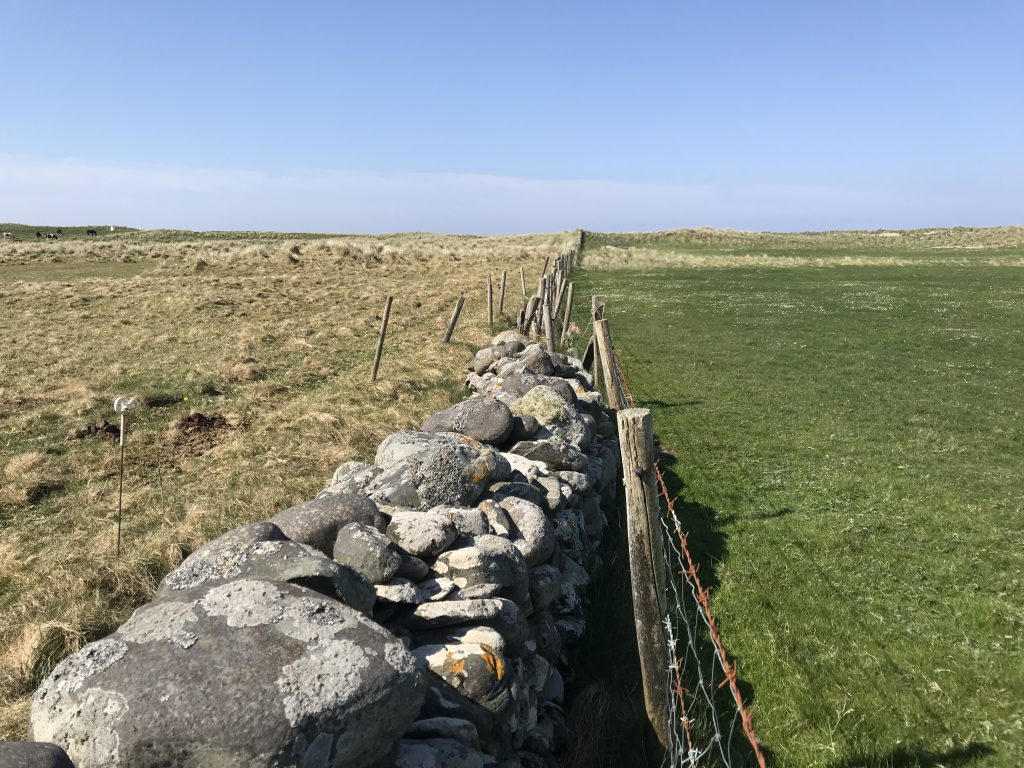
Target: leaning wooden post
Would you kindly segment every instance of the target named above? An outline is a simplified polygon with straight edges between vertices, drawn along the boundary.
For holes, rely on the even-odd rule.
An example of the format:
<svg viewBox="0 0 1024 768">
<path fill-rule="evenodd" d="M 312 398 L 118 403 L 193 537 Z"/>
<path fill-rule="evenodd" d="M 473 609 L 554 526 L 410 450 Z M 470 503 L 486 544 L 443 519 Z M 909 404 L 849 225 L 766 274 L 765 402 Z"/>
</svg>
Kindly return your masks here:
<svg viewBox="0 0 1024 768">
<path fill-rule="evenodd" d="M 543 320 L 547 351 L 550 352 L 555 352 L 554 334 L 551 303 L 545 302 L 543 306 Z"/>
<path fill-rule="evenodd" d="M 520 269 L 521 283 L 522 289 L 522 293 L 524 300 L 527 296 L 525 274 L 524 268 L 521 265 Z"/>
<path fill-rule="evenodd" d="M 623 410 L 626 405 L 620 382 L 616 372 L 616 368 L 611 338 L 607 319 L 601 319 L 594 322 L 594 334 L 602 368 L 602 372 L 608 397 L 608 406 L 615 410 Z"/>
<path fill-rule="evenodd" d="M 455 328 L 464 304 L 464 294 L 460 293 L 460 294 L 443 340 L 444 343 L 449 343 Z"/>
<path fill-rule="evenodd" d="M 507 270 L 503 270 L 501 278 L 499 297 L 498 315 L 500 319 L 503 315 L 503 311 L 506 291 L 506 284 Z"/>
<path fill-rule="evenodd" d="M 662 746 L 667 747 L 668 714 L 667 709 L 669 655 L 664 623 L 667 609 L 665 591 L 667 582 L 660 508 L 654 469 L 654 451 L 652 421 L 649 409 L 632 408 L 620 411 L 617 416 L 618 430 L 625 494 L 632 596 L 646 712 L 649 720 Z"/>
<path fill-rule="evenodd" d="M 567 336 L 571 320 L 571 314 L 574 292 L 574 283 L 569 281 L 566 299 L 564 317 L 562 327 L 561 342 L 564 343 Z"/>
<path fill-rule="evenodd" d="M 487 309 L 488 325 L 492 327 L 494 323 L 493 304 L 493 294 L 492 277 L 490 273 L 488 273 L 487 282 Z"/>
<path fill-rule="evenodd" d="M 527 335 L 532 335 L 532 329 L 533 319 L 536 313 L 537 303 L 538 300 L 536 296 L 532 296 L 529 300 L 524 311 L 524 321 L 521 328 L 521 332 Z"/>
<path fill-rule="evenodd" d="M 546 274 L 549 262 L 549 257 L 545 257 L 544 263 L 541 274 L 542 276 Z"/>
<path fill-rule="evenodd" d="M 601 374 L 602 360 L 596 336 L 596 331 L 595 329 L 591 339 L 593 354 L 593 372 L 594 390 L 600 392 L 602 375 Z M 602 295 L 592 295 L 591 318 L 592 324 L 603 317 L 605 301 Z"/>
<path fill-rule="evenodd" d="M 385 339 L 388 324 L 391 311 L 393 299 L 393 295 L 388 295 L 386 299 L 381 326 L 371 373 L 371 383 L 375 381 L 377 377 Z"/>
</svg>

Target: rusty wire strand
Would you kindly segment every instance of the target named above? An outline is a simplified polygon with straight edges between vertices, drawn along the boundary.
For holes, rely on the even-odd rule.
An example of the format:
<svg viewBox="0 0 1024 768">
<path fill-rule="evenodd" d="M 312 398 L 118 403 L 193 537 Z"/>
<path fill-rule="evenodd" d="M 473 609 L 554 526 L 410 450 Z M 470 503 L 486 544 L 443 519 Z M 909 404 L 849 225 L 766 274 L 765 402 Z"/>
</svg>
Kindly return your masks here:
<svg viewBox="0 0 1024 768">
<path fill-rule="evenodd" d="M 665 617 L 668 642 L 668 664 L 669 764 L 673 766 L 694 766 L 714 751 L 726 767 L 740 758 L 735 746 L 737 720 L 759 768 L 767 768 L 764 753 L 753 726 L 753 718 L 744 704 L 739 688 L 735 662 L 729 661 L 717 622 L 711 610 L 708 590 L 703 585 L 698 574 L 698 567 L 689 550 L 688 537 L 675 510 L 676 497 L 671 497 L 659 464 L 655 462 L 654 468 L 665 509 L 661 521 L 674 561 L 676 578 L 670 580 L 677 614 Z M 722 728 L 714 693 L 726 687 L 729 692 L 734 712 L 727 732 Z M 702 748 L 692 727 L 698 722 L 689 716 L 689 709 L 700 700 L 705 706 L 702 710 L 711 732 Z M 613 350 L 613 370 L 632 408 L 636 406 L 636 399 L 617 353 Z M 712 644 L 714 661 L 706 675 L 697 646 L 704 644 L 698 634 L 705 634 Z M 697 692 L 687 691 L 682 676 L 688 660 L 692 660 Z M 677 637 L 676 625 L 685 628 L 685 653 L 681 657 L 677 651 L 683 638 Z M 723 679 L 715 681 L 719 673 Z M 685 599 L 688 594 L 692 603 Z"/>
</svg>

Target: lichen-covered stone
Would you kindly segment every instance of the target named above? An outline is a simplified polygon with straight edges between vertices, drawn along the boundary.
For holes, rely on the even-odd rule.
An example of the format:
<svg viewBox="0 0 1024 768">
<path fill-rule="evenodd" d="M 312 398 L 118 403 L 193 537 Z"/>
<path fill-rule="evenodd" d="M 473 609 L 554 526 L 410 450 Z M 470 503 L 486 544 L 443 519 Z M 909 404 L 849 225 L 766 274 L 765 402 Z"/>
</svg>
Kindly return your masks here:
<svg viewBox="0 0 1024 768">
<path fill-rule="evenodd" d="M 449 547 L 455 540 L 457 535 L 455 527 L 449 519 L 439 514 L 429 512 L 409 511 L 401 511 L 394 514 L 387 528 L 387 537 L 404 551 L 416 557 L 435 557 Z"/>
<path fill-rule="evenodd" d="M 427 666 L 433 672 L 465 696 L 496 714 L 507 712 L 514 704 L 511 691 L 511 669 L 503 653 L 488 645 L 462 643 L 458 644 L 421 646 L 412 651 L 413 655 Z"/>
<path fill-rule="evenodd" d="M 143 606 L 113 636 L 89 645 L 61 662 L 35 693 L 30 716 L 30 735 L 63 746 L 78 768 L 197 766 L 364 766 L 383 756 L 413 721 L 424 699 L 424 681 L 416 663 L 398 640 L 353 609 L 307 589 L 288 584 L 244 579 L 200 587 Z"/>
<path fill-rule="evenodd" d="M 417 605 L 425 601 L 416 584 L 406 579 L 397 577 L 375 587 L 377 599 L 385 603 L 411 605 Z"/>
<path fill-rule="evenodd" d="M 194 561 L 206 560 L 213 555 L 223 550 L 260 542 L 283 541 L 288 538 L 278 526 L 268 521 L 261 521 L 248 523 L 233 529 L 210 541 L 200 547 L 183 560 L 179 568 L 187 567 Z"/>
<path fill-rule="evenodd" d="M 387 538 L 375 528 L 361 523 L 350 523 L 339 530 L 332 552 L 334 560 L 352 568 L 364 575 L 372 584 L 380 584 L 395 576 L 401 566 L 401 555 Z"/>
<path fill-rule="evenodd" d="M 553 469 L 566 469 L 578 471 L 587 466 L 585 457 L 578 448 L 560 438 L 553 437 L 548 439 L 524 441 L 520 441 L 512 446 L 509 451 L 530 459 L 543 462 Z"/>
<path fill-rule="evenodd" d="M 517 497 L 506 497 L 499 502 L 499 506 L 506 512 L 514 526 L 511 538 L 512 543 L 522 554 L 528 566 L 533 567 L 545 562 L 550 558 L 557 544 L 552 524 L 541 508 L 533 503 Z"/>
<path fill-rule="evenodd" d="M 403 621 L 412 631 L 464 624 L 482 624 L 490 626 L 501 633 L 510 647 L 510 652 L 514 654 L 518 652 L 518 648 L 526 639 L 528 630 L 524 618 L 515 602 L 504 598 L 483 598 L 463 600 L 447 600 L 421 604 L 409 615 Z"/>
<path fill-rule="evenodd" d="M 512 415 L 505 404 L 492 398 L 477 396 L 461 402 L 428 417 L 423 424 L 423 430 L 430 432 L 453 432 L 465 435 L 481 442 L 499 446 L 507 440 L 513 429 Z"/>
<path fill-rule="evenodd" d="M 479 597 L 505 596 L 518 602 L 528 595 L 528 583 L 527 564 L 522 554 L 511 541 L 502 537 L 488 534 L 467 540 L 465 546 L 449 550 L 439 556 L 433 568 L 436 572 L 450 579 L 457 585 L 464 596 Z"/>
<path fill-rule="evenodd" d="M 506 477 L 512 472 L 508 463 L 495 452 L 476 443 L 470 444 L 448 439 L 425 443 L 415 452 L 401 457 L 392 464 L 367 487 L 367 492 L 376 500 L 393 505 L 426 509 L 440 505 L 471 506 L 494 479 Z M 403 433 L 415 436 L 428 433 Z"/>
<path fill-rule="evenodd" d="M 430 508 L 429 512 L 438 514 L 450 520 L 454 526 L 459 536 L 470 537 L 489 533 L 487 518 L 480 508 L 470 507 L 437 506 Z"/>
<path fill-rule="evenodd" d="M 198 558 L 199 552 L 189 558 L 163 579 L 156 593 L 157 597 L 167 597 L 206 583 L 224 582 L 242 578 L 292 583 L 307 587 L 327 596 L 337 599 L 363 613 L 370 614 L 375 599 L 370 582 L 360 573 L 327 557 L 312 547 L 292 541 L 262 541 L 245 545 L 225 546 L 209 550 L 207 556 Z"/>
<path fill-rule="evenodd" d="M 534 387 L 513 404 L 510 410 L 516 416 L 531 416 L 541 425 L 545 426 L 564 422 L 569 416 L 569 406 L 564 398 L 550 386 L 541 384 Z"/>
<path fill-rule="evenodd" d="M 375 479 L 382 471 L 378 466 L 353 461 L 341 464 L 336 470 L 329 485 L 318 495 L 322 496 L 343 493 L 350 493 L 363 494 L 367 485 Z"/>
<path fill-rule="evenodd" d="M 364 495 L 339 493 L 308 501 L 280 512 L 271 519 L 289 539 L 311 546 L 330 556 L 339 530 L 349 523 L 358 522 L 383 530 L 384 521 L 375 503 Z"/>
<path fill-rule="evenodd" d="M 489 491 L 493 499 L 500 502 L 503 498 L 515 497 L 524 499 L 542 508 L 546 506 L 546 494 L 539 488 L 531 483 L 521 482 L 508 482 L 506 483 L 497 483 L 491 486 Z"/>
</svg>

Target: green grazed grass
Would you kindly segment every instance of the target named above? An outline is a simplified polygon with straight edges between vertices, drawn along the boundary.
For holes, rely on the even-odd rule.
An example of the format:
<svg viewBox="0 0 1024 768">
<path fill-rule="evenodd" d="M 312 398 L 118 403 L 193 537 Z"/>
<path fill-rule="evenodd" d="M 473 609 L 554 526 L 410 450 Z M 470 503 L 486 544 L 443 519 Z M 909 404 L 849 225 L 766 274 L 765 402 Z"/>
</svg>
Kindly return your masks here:
<svg viewBox="0 0 1024 768">
<path fill-rule="evenodd" d="M 990 265 L 991 250 L 973 253 L 974 265 L 647 269 L 576 273 L 577 296 L 605 293 L 614 339 L 641 404 L 651 407 L 661 444 L 679 457 L 674 465 L 688 508 L 704 510 L 711 520 L 694 521 L 706 579 L 718 584 L 712 602 L 743 679 L 752 687 L 756 727 L 779 765 L 1016 766 L 1024 763 L 1024 447 L 1020 424 L 1024 402 L 1024 269 Z M 1019 245 L 999 248 L 1000 257 L 1020 257 Z M 842 245 L 824 245 L 815 253 L 828 258 Z"/>
</svg>

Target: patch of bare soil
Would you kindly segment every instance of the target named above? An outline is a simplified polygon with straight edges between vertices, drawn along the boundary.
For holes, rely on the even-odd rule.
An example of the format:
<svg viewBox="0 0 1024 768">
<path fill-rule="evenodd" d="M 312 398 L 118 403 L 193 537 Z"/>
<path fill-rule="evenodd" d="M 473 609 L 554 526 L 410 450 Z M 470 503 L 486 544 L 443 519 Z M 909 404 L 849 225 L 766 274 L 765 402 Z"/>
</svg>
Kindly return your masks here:
<svg viewBox="0 0 1024 768">
<path fill-rule="evenodd" d="M 177 420 L 171 427 L 168 433 L 175 458 L 199 455 L 209 450 L 222 441 L 232 429 L 232 425 L 223 415 L 214 413 L 209 415 L 196 412 Z"/>
</svg>

